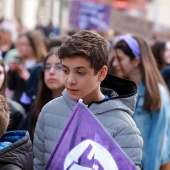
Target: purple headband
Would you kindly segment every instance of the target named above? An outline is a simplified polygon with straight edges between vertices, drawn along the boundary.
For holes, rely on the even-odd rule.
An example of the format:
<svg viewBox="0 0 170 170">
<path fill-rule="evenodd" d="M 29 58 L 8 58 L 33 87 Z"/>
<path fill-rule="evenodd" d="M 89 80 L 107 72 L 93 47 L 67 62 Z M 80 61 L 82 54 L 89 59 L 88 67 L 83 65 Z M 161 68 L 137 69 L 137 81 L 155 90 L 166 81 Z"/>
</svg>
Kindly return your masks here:
<svg viewBox="0 0 170 170">
<path fill-rule="evenodd" d="M 137 42 L 132 36 L 128 35 L 122 35 L 124 36 L 119 36 L 119 40 L 124 40 L 128 45 L 132 51 L 135 57 L 138 57 L 140 60 L 141 56 L 138 43 Z"/>
<path fill-rule="evenodd" d="M 3 59 L 1 50 L 0 52 L 0 60 L 2 60 Z"/>
</svg>

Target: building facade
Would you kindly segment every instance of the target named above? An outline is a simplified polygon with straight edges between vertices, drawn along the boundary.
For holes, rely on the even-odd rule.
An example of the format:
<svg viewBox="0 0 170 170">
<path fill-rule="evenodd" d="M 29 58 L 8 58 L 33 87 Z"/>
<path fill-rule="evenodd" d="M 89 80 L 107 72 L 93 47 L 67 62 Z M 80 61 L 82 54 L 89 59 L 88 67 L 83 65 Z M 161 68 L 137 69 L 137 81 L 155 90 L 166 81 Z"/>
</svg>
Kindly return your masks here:
<svg viewBox="0 0 170 170">
<path fill-rule="evenodd" d="M 18 20 L 19 19 L 22 24 L 29 29 L 33 29 L 34 28 L 36 24 L 48 24 L 51 20 L 54 25 L 58 26 L 62 29 L 69 28 L 69 26 L 68 22 L 70 5 L 71 1 L 69 0 L 0 0 L 0 17 L 9 18 L 16 16 Z M 145 8 L 141 9 L 132 9 L 132 7 L 129 11 L 129 14 L 134 16 L 135 15 L 143 18 L 147 20 L 151 21 L 155 24 L 155 28 L 165 27 L 169 28 L 170 26 L 170 20 L 169 22 L 170 14 L 170 0 L 133 0 L 135 4 L 143 2 L 145 2 Z M 128 2 L 133 2 L 129 0 L 127 0 L 121 0 L 122 3 L 124 1 L 126 6 Z M 107 0 L 110 4 L 111 0 Z M 115 0 L 115 2 L 117 1 L 118 2 L 120 0 Z"/>
</svg>

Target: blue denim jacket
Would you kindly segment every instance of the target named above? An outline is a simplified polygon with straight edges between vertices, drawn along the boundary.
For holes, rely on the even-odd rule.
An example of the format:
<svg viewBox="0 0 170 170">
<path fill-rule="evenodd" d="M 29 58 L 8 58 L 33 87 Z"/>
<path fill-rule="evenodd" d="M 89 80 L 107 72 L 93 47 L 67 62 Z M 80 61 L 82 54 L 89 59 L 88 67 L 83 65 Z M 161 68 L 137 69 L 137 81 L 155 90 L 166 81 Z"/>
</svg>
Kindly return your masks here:
<svg viewBox="0 0 170 170">
<path fill-rule="evenodd" d="M 146 111 L 142 110 L 143 103 L 144 99 L 145 86 L 144 83 L 141 83 L 139 88 L 136 106 L 135 112 L 133 116 L 133 118 L 141 132 L 144 142 L 143 150 L 142 165 L 144 170 L 159 170 L 161 165 L 165 164 L 166 163 L 170 160 L 170 99 L 165 88 L 161 85 L 159 85 L 159 87 L 161 95 L 162 102 L 162 106 L 160 110 L 154 111 Z"/>
</svg>

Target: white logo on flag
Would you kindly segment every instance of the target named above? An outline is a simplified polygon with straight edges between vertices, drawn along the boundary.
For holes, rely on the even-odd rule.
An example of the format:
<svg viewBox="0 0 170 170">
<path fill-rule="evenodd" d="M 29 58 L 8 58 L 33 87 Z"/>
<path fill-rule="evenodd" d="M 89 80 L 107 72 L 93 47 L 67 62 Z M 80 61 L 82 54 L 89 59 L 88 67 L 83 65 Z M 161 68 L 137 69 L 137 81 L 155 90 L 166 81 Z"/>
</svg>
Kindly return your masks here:
<svg viewBox="0 0 170 170">
<path fill-rule="evenodd" d="M 64 170 L 118 170 L 118 168 L 115 161 L 110 153 L 101 145 L 91 140 L 85 140 L 82 142 L 70 151 L 67 156 L 64 163 Z M 89 166 L 87 166 L 83 165 L 85 164 Z"/>
</svg>

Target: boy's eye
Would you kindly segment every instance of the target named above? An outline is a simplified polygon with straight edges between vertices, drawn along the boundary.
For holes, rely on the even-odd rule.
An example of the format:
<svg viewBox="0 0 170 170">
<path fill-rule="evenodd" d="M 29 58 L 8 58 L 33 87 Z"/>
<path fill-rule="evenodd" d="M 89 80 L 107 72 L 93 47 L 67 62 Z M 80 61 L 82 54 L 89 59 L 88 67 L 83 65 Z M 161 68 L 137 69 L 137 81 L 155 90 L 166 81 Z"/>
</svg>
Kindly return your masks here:
<svg viewBox="0 0 170 170">
<path fill-rule="evenodd" d="M 69 72 L 68 70 L 64 69 L 61 70 L 66 74 L 70 73 Z"/>
<path fill-rule="evenodd" d="M 78 74 L 80 75 L 84 75 L 84 73 L 79 71 Z"/>
</svg>

